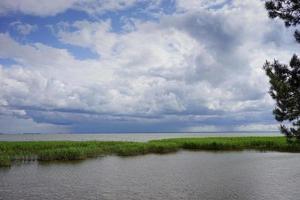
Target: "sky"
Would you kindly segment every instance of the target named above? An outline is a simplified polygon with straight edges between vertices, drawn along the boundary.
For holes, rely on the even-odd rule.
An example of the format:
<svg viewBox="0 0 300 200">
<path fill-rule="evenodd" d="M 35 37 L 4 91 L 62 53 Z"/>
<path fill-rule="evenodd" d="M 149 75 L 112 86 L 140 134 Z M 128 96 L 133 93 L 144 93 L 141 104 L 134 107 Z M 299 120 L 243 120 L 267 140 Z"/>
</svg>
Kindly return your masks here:
<svg viewBox="0 0 300 200">
<path fill-rule="evenodd" d="M 50 0 L 0 0 L 0 133 L 41 133 L 150 132 L 256 131 L 277 131 L 278 126 L 272 115 L 274 104 L 268 93 L 269 83 L 262 67 L 266 60 L 279 59 L 282 63 L 288 61 L 297 48 L 293 38 L 293 30 L 285 28 L 282 21 L 269 19 L 262 0 Z"/>
</svg>

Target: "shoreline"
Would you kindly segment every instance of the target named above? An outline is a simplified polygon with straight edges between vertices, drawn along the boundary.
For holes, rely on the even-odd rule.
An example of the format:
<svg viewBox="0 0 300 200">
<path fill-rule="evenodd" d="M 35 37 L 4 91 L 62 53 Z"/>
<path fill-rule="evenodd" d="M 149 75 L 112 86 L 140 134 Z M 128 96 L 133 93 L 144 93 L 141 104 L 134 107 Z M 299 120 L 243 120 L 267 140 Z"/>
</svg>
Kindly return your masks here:
<svg viewBox="0 0 300 200">
<path fill-rule="evenodd" d="M 173 138 L 169 139 L 153 140 L 146 142 L 111 141 L 22 141 L 13 142 L 7 141 L 0 141 L 0 167 L 9 167 L 16 161 L 36 161 L 41 162 L 45 161 L 82 160 L 90 158 L 109 155 L 126 156 L 134 156 L 154 153 L 155 154 L 162 154 L 174 152 L 181 150 L 214 151 L 241 151 L 245 150 L 268 151 L 289 152 L 300 153 L 300 143 L 287 143 L 286 138 L 282 136 L 252 136 L 248 137 L 244 136 L 240 137 L 235 136 L 233 137 L 211 137 Z"/>
</svg>

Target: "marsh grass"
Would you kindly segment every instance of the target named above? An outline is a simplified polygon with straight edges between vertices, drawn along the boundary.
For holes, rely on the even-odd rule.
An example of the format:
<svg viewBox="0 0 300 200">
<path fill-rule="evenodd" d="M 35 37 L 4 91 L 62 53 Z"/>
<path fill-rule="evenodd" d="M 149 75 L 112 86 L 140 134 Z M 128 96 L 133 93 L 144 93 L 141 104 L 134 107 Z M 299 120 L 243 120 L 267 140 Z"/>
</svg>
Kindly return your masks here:
<svg viewBox="0 0 300 200">
<path fill-rule="evenodd" d="M 155 140 L 147 142 L 119 142 L 97 141 L 86 141 L 82 142 L 72 141 L 51 141 L 29 142 L 0 142 L 0 166 L 10 166 L 13 161 L 33 161 L 74 160 L 82 160 L 88 158 L 108 155 L 129 156 L 133 156 L 147 154 L 151 153 L 160 154 L 175 152 L 181 150 L 195 150 L 218 151 L 237 151 L 246 150 L 269 151 L 294 152 L 300 152 L 300 143 L 288 143 L 284 137 L 210 137 L 206 138 L 181 138 L 171 139 Z"/>
<path fill-rule="evenodd" d="M 9 156 L 7 155 L 1 155 L 0 158 L 0 166 L 3 167 L 9 167 L 11 164 L 11 160 Z"/>
</svg>

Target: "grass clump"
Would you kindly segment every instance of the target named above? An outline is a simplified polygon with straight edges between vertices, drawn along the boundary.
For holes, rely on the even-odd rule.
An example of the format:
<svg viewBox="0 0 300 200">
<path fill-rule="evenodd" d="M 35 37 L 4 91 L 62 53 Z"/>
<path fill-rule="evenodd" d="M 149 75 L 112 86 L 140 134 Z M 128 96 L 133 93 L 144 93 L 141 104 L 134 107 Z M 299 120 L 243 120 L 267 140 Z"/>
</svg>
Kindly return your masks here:
<svg viewBox="0 0 300 200">
<path fill-rule="evenodd" d="M 120 156 L 131 156 L 140 155 L 148 153 L 146 146 L 142 143 L 123 143 L 125 144 L 120 144 L 115 147 L 115 153 Z"/>
<path fill-rule="evenodd" d="M 77 148 L 72 147 L 70 148 L 52 149 L 45 150 L 38 153 L 38 160 L 42 161 L 61 160 L 81 160 L 85 158 L 86 158 L 86 156 L 82 150 L 83 149 Z"/>
<path fill-rule="evenodd" d="M 11 160 L 9 156 L 7 155 L 0 155 L 0 166 L 5 167 L 7 167 L 11 166 Z"/>
<path fill-rule="evenodd" d="M 173 142 L 169 142 L 151 141 L 153 142 L 149 142 L 148 147 L 148 152 L 150 153 L 154 153 L 161 154 L 174 152 L 178 151 L 181 147 L 181 145 L 177 143 Z"/>
<path fill-rule="evenodd" d="M 141 155 L 150 153 L 161 154 L 179 151 L 180 150 L 195 150 L 218 151 L 235 151 L 246 150 L 269 151 L 294 152 L 300 152 L 300 143 L 288 143 L 284 137 L 211 137 L 207 138 L 181 138 L 171 139 L 155 140 L 147 142 L 120 142 L 98 141 L 84 141 L 80 142 L 70 141 L 51 141 L 29 142 L 0 142 L 0 166 L 10 166 L 12 161 L 16 160 L 21 161 L 29 161 L 36 160 L 40 161 L 63 160 L 80 160 L 92 157 L 114 154 L 120 156 L 130 156 Z"/>
</svg>

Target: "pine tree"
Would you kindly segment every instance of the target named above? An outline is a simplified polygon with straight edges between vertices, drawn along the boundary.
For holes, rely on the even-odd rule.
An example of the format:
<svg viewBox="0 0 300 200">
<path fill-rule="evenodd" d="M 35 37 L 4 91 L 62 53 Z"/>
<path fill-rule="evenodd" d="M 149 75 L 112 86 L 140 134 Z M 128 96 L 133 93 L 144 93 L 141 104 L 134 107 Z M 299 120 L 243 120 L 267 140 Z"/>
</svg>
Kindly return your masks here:
<svg viewBox="0 0 300 200">
<path fill-rule="evenodd" d="M 271 96 L 276 102 L 276 106 L 273 112 L 275 119 L 281 123 L 280 128 L 281 132 L 287 136 L 288 140 L 292 140 L 294 138 L 300 141 L 300 59 L 294 54 L 289 64 L 289 65 L 282 64 L 276 60 L 272 63 L 267 61 L 264 66 L 265 73 L 269 77 L 269 81 L 271 86 L 269 92 Z M 270 0 L 265 2 L 265 6 L 268 12 L 270 18 L 279 18 L 283 20 L 286 27 L 297 26 L 300 22 L 300 0 Z M 300 43 L 300 33 L 297 29 L 294 34 L 296 41 Z"/>
<path fill-rule="evenodd" d="M 282 133 L 286 135 L 290 140 L 294 137 L 300 140 L 300 61 L 298 57 L 294 55 L 291 60 L 289 66 L 282 64 L 275 60 L 273 63 L 266 62 L 264 66 L 265 71 L 270 80 L 271 87 L 269 92 L 272 98 L 276 100 L 276 106 L 273 112 L 276 120 L 282 123 L 280 127 Z M 288 127 L 284 124 L 285 120 L 289 122 L 290 127 Z"/>
</svg>

